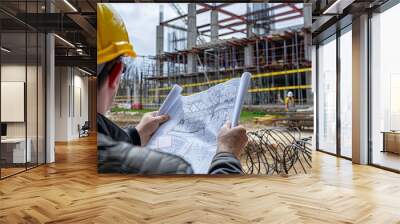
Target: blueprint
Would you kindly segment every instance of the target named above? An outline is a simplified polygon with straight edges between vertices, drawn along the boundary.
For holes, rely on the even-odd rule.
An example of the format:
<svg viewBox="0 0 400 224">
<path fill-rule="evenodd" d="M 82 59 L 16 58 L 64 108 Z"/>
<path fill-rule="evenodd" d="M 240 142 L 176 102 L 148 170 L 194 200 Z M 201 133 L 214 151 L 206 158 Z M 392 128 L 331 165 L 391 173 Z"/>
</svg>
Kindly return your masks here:
<svg viewBox="0 0 400 224">
<path fill-rule="evenodd" d="M 227 120 L 231 120 L 241 80 L 240 78 L 236 78 L 212 87 L 205 91 L 188 96 L 183 96 L 179 93 L 183 90 L 179 86 L 175 86 L 171 92 L 171 97 L 161 106 L 162 114 L 169 114 L 170 120 L 163 124 L 152 137 L 146 147 L 156 150 L 171 153 L 180 156 L 190 163 L 195 173 L 200 174 L 206 174 L 217 149 L 217 137 L 219 130 Z"/>
</svg>

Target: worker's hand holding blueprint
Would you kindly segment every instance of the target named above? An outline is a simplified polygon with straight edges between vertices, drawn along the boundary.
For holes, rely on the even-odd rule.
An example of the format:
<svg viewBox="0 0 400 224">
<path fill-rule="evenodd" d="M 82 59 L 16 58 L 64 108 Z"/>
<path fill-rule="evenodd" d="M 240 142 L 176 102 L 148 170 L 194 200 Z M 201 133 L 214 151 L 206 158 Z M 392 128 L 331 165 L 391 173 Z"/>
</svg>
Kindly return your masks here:
<svg viewBox="0 0 400 224">
<path fill-rule="evenodd" d="M 179 85 L 175 85 L 159 109 L 159 115 L 167 114 L 171 117 L 167 122 L 162 125 L 152 137 L 147 145 L 149 148 L 174 154 L 179 155 L 192 165 L 194 172 L 200 174 L 206 174 L 217 149 L 217 136 L 220 129 L 228 119 L 232 122 L 232 126 L 236 126 L 238 122 L 245 95 L 247 92 L 251 77 L 250 73 L 244 73 L 241 78 L 236 78 L 212 87 L 205 91 L 188 96 L 181 96 L 182 89 Z"/>
</svg>

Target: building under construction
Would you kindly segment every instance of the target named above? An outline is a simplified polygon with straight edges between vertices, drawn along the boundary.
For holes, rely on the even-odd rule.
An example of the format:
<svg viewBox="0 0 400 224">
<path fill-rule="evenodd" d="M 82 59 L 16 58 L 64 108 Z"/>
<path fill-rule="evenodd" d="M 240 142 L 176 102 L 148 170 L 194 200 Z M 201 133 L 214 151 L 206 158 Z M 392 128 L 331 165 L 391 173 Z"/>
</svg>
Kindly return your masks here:
<svg viewBox="0 0 400 224">
<path fill-rule="evenodd" d="M 283 104 L 284 98 L 288 91 L 292 91 L 298 104 L 312 104 L 311 83 L 311 58 L 310 54 L 311 36 L 309 29 L 311 22 L 311 7 L 306 4 L 289 4 L 285 3 L 277 4 L 263 3 L 241 4 L 247 7 L 244 14 L 238 14 L 229 9 L 232 3 L 211 4 L 203 3 L 189 3 L 185 14 L 178 4 L 170 4 L 180 16 L 167 20 L 163 20 L 163 10 L 160 8 L 160 21 L 156 29 L 156 57 L 146 58 L 147 63 L 142 63 L 140 68 L 134 71 L 136 77 L 140 77 L 140 88 L 135 88 L 134 101 L 139 102 L 145 106 L 158 106 L 165 98 L 174 83 L 182 86 L 186 95 L 202 91 L 213 85 L 223 82 L 231 78 L 238 77 L 245 71 L 251 72 L 253 76 L 248 96 L 246 100 L 246 105 L 270 105 Z M 201 25 L 197 25 L 196 19 L 202 13 L 209 13 L 211 22 Z M 277 28 L 276 24 L 283 23 L 291 24 L 290 21 L 297 21 L 296 25 Z M 125 90 L 120 90 L 120 102 L 126 100 L 126 95 L 131 99 Z M 132 86 L 128 77 L 124 86 Z M 243 36 L 239 38 L 235 36 Z"/>
</svg>

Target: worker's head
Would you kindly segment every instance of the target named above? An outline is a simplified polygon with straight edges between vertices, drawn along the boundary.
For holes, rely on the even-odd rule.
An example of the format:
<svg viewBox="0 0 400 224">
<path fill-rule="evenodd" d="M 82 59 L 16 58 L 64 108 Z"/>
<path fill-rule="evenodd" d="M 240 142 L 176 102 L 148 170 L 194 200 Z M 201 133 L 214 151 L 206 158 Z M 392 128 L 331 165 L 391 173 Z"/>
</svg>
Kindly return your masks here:
<svg viewBox="0 0 400 224">
<path fill-rule="evenodd" d="M 287 97 L 293 97 L 293 92 L 291 91 L 289 91 L 287 95 Z"/>
<path fill-rule="evenodd" d="M 97 6 L 97 89 L 98 93 L 97 104 L 97 110 L 100 114 L 106 112 L 112 104 L 114 98 L 119 86 L 119 82 L 125 68 L 125 64 L 123 62 L 123 57 L 136 57 L 136 54 L 131 43 L 130 44 L 128 33 L 123 21 L 110 5 L 102 3 L 98 3 Z"/>
</svg>

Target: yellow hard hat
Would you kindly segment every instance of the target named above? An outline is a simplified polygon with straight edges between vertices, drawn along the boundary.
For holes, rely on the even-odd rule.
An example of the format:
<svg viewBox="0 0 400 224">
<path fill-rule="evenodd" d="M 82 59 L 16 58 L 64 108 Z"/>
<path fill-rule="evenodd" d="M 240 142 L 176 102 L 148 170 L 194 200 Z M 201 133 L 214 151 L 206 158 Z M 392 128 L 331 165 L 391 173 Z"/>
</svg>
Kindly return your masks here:
<svg viewBox="0 0 400 224">
<path fill-rule="evenodd" d="M 103 3 L 98 3 L 97 6 L 97 64 L 102 64 L 110 61 L 120 56 L 127 56 L 136 57 L 136 53 L 133 49 L 133 47 L 129 40 L 129 36 L 124 23 L 122 19 L 114 9 L 110 5 Z"/>
</svg>

